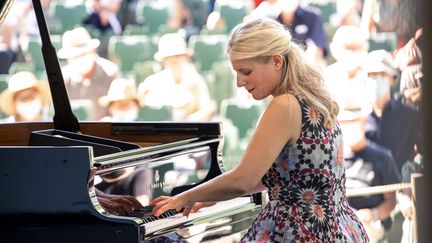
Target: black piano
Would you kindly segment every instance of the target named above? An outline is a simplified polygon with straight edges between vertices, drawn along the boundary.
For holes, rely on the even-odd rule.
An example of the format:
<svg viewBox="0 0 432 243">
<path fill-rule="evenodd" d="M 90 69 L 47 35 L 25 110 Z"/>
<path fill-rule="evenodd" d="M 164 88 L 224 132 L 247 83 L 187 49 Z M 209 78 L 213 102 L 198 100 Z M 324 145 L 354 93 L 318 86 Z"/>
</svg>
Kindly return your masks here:
<svg viewBox="0 0 432 243">
<path fill-rule="evenodd" d="M 221 123 L 142 122 L 122 123 L 79 122 L 71 110 L 55 50 L 52 46 L 39 0 L 33 0 L 42 40 L 42 49 L 55 111 L 53 122 L 0 124 L 0 242 L 102 242 L 106 243 L 117 242 L 236 242 L 255 219 L 261 207 L 260 194 L 246 196 L 216 203 L 186 217 L 173 209 L 156 218 L 149 213 L 148 201 L 160 195 L 174 195 L 211 179 L 224 172 L 222 153 L 223 140 Z M 145 206 L 144 210 L 135 211 L 127 215 L 113 215 L 104 210 L 96 196 L 96 189 L 114 195 L 133 195 Z M 0 0 L 0 23 L 13 1 Z"/>
</svg>

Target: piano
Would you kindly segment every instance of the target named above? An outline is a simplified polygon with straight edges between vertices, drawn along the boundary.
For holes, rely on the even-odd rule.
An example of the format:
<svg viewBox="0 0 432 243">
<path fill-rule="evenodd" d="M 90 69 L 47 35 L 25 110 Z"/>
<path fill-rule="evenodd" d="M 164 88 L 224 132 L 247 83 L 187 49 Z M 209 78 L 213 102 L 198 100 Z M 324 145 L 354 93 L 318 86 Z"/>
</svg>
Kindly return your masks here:
<svg viewBox="0 0 432 243">
<path fill-rule="evenodd" d="M 223 145 L 222 124 L 218 122 L 198 123 L 166 122 L 133 122 L 129 123 L 79 122 L 72 112 L 55 51 L 51 44 L 42 9 L 39 0 L 33 0 L 42 40 L 42 49 L 55 112 L 52 122 L 0 124 L 0 242 L 102 242 L 106 243 L 153 242 L 236 242 L 255 219 L 262 206 L 261 194 L 250 195 L 216 203 L 186 217 L 174 210 L 169 211 L 157 218 L 149 214 L 150 207 L 147 202 L 160 195 L 174 195 L 198 185 L 224 173 L 222 150 Z M 145 210 L 138 210 L 126 215 L 116 215 L 108 213 L 100 204 L 95 190 L 110 194 L 135 196 L 145 206 Z M 12 4 L 12 0 L 0 0 L 0 24 Z"/>
</svg>

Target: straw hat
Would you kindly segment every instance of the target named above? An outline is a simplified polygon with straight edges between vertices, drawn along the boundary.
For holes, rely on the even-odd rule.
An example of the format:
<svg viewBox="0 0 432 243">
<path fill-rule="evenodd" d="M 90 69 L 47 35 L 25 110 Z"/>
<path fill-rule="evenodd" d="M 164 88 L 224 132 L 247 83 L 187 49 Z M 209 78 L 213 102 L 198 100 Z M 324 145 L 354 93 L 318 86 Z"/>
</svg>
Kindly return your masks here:
<svg viewBox="0 0 432 243">
<path fill-rule="evenodd" d="M 157 61 L 161 61 L 166 57 L 174 56 L 179 55 L 191 55 L 191 52 L 186 43 L 184 39 L 180 34 L 176 33 L 169 33 L 164 35 L 159 39 L 158 48 L 158 52 L 155 53 L 154 57 Z"/>
<path fill-rule="evenodd" d="M 99 104 L 104 107 L 108 106 L 111 102 L 116 101 L 118 101 L 128 99 L 135 99 L 140 104 L 138 105 L 142 105 L 142 101 L 140 97 L 138 96 L 135 81 L 133 80 L 121 78 L 117 78 L 111 82 L 107 95 L 103 96 L 99 98 Z"/>
<path fill-rule="evenodd" d="M 0 98 L 0 109 L 5 113 L 9 115 L 15 115 L 14 97 L 16 93 L 24 90 L 34 88 L 38 90 L 41 96 L 43 106 L 49 104 L 51 100 L 51 98 L 48 84 L 42 81 L 38 81 L 34 74 L 24 71 L 23 72 L 19 72 L 10 77 L 8 84 L 8 88 L 1 93 Z"/>
<path fill-rule="evenodd" d="M 72 30 L 67 31 L 63 34 L 62 41 L 62 48 L 58 52 L 58 57 L 64 59 L 76 57 L 84 54 L 98 47 L 101 42 L 97 39 L 92 39 L 89 33 L 84 27 L 79 27 Z"/>
<path fill-rule="evenodd" d="M 344 25 L 346 26 L 341 26 L 337 29 L 329 46 L 330 46 L 331 53 L 337 61 L 344 60 L 348 58 L 352 57 L 352 51 L 363 51 L 366 53 L 369 47 L 368 43 L 367 38 L 361 31 L 359 27 Z"/>
<path fill-rule="evenodd" d="M 376 50 L 370 52 L 367 57 L 367 61 L 364 68 L 367 73 L 377 73 L 384 72 L 393 75 L 397 75 L 397 72 L 393 65 L 392 56 L 388 51 L 384 50 Z"/>
</svg>

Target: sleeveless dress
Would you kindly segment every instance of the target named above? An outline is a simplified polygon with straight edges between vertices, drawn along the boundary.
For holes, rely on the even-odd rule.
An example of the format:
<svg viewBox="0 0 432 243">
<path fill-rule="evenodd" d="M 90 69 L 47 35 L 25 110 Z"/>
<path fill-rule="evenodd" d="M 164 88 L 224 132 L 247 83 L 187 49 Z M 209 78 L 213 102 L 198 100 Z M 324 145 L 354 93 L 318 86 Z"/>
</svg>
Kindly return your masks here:
<svg viewBox="0 0 432 243">
<path fill-rule="evenodd" d="M 370 242 L 361 223 L 347 203 L 345 196 L 345 170 L 341 129 L 338 124 L 331 130 L 324 128 L 320 114 L 306 103 L 301 96 L 295 95 L 301 107 L 302 117 L 301 134 L 295 145 L 285 145 L 270 169 L 262 178 L 263 185 L 267 187 L 269 200 L 247 232 L 240 242 L 356 242 Z"/>
</svg>

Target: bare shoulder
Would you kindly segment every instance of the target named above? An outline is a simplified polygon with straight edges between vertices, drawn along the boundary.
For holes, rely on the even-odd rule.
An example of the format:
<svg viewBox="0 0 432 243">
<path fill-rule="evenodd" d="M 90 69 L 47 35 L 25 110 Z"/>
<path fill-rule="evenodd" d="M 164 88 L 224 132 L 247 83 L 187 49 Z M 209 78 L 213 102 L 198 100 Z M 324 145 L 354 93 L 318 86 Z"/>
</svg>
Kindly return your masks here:
<svg viewBox="0 0 432 243">
<path fill-rule="evenodd" d="M 291 116 L 296 114 L 296 113 L 300 114 L 301 108 L 300 110 L 300 105 L 296 97 L 292 94 L 287 93 L 289 94 L 280 95 L 273 98 L 269 104 L 269 108 L 278 110 L 281 112 L 287 112 L 292 115 Z"/>
</svg>

